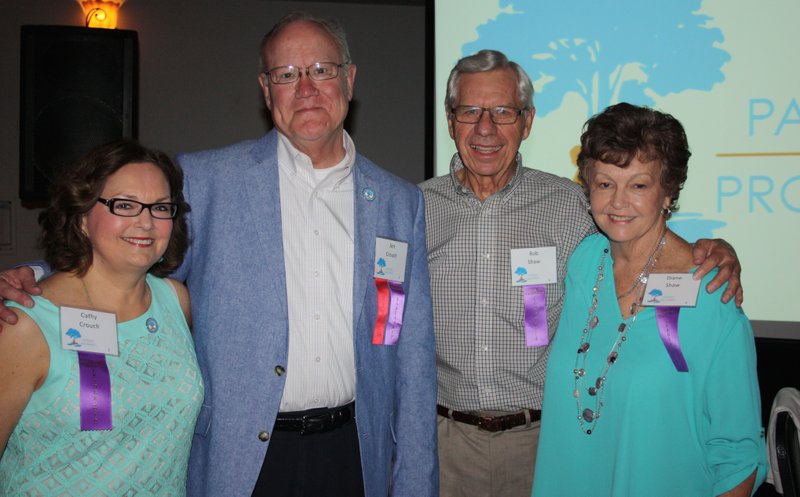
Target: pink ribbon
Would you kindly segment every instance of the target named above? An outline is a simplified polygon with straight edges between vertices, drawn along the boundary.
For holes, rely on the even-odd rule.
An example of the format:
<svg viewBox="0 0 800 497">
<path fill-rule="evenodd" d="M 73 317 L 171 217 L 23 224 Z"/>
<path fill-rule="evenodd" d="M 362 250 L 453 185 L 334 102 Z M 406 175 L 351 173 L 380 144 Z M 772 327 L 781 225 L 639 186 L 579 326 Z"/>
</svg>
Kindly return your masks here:
<svg viewBox="0 0 800 497">
<path fill-rule="evenodd" d="M 377 345 L 383 344 L 389 305 L 389 297 L 388 280 L 380 278 L 374 278 L 377 292 L 377 314 L 376 321 L 374 326 L 372 344 Z"/>
</svg>

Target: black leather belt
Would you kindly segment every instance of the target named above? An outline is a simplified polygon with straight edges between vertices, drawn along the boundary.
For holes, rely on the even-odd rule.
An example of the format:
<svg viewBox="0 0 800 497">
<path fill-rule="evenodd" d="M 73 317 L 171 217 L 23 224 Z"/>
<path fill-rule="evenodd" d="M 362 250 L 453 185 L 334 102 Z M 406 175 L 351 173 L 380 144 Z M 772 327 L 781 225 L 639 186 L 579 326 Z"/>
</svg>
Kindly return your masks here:
<svg viewBox="0 0 800 497">
<path fill-rule="evenodd" d="M 455 421 L 476 426 L 484 430 L 492 432 L 503 431 L 519 426 L 525 425 L 529 422 L 539 421 L 541 418 L 541 411 L 529 409 L 507 415 L 491 417 L 480 416 L 463 412 L 451 410 L 441 405 L 437 405 L 437 413 L 442 416 L 452 419 Z"/>
<path fill-rule="evenodd" d="M 313 409 L 305 411 L 289 412 L 279 412 L 273 429 L 279 431 L 296 431 L 303 435 L 330 431 L 343 426 L 355 418 L 355 414 L 354 401 L 344 406 L 333 408 L 329 408 Z"/>
</svg>

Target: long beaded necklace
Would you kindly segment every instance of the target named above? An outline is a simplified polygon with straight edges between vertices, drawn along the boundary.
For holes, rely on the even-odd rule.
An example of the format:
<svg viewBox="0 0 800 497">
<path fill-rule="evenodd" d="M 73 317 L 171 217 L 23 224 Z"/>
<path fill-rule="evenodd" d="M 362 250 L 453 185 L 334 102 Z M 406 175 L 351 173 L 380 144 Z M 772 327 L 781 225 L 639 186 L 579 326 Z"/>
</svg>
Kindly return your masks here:
<svg viewBox="0 0 800 497">
<path fill-rule="evenodd" d="M 621 348 L 627 339 L 627 334 L 633 326 L 636 320 L 639 303 L 635 302 L 631 304 L 629 316 L 621 322 L 617 328 L 618 333 L 617 338 L 613 344 L 600 374 L 591 386 L 587 387 L 586 374 L 586 362 L 590 349 L 593 332 L 600 322 L 596 314 L 598 303 L 599 288 L 604 277 L 606 257 L 610 251 L 607 247 L 603 252 L 599 266 L 596 282 L 592 289 L 593 294 L 586 322 L 581 335 L 574 368 L 572 372 L 574 376 L 574 386 L 573 395 L 576 401 L 577 417 L 580 429 L 589 436 L 595 429 L 603 407 L 604 388 L 610 367 L 617 362 Z M 641 280 L 647 281 L 650 273 L 655 266 L 662 250 L 666 243 L 666 228 L 660 240 L 651 254 L 639 275 L 632 289 L 625 293 L 623 297 L 638 287 Z M 585 392 L 595 400 L 594 409 L 582 406 L 581 401 L 581 392 Z"/>
</svg>

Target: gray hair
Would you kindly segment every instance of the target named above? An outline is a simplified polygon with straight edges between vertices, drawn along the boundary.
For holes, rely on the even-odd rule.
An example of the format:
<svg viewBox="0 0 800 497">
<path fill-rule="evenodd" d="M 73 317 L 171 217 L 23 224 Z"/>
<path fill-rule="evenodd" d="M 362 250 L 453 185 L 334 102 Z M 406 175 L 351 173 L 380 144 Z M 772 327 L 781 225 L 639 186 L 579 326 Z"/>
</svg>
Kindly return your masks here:
<svg viewBox="0 0 800 497">
<path fill-rule="evenodd" d="M 328 19 L 320 18 L 304 12 L 296 11 L 286 15 L 279 20 L 263 38 L 260 47 L 262 70 L 271 69 L 267 67 L 266 54 L 266 49 L 270 42 L 282 31 L 289 25 L 295 22 L 304 22 L 313 23 L 323 30 L 335 41 L 341 56 L 341 63 L 349 64 L 351 61 L 349 48 L 344 29 L 338 22 L 332 19 Z"/>
<path fill-rule="evenodd" d="M 517 79 L 519 100 L 523 106 L 523 110 L 530 111 L 533 107 L 533 96 L 534 92 L 532 83 L 528 75 L 520 65 L 508 59 L 502 52 L 494 50 L 482 50 L 474 54 L 460 59 L 450 73 L 448 80 L 445 100 L 446 114 L 450 114 L 458 99 L 458 93 L 459 81 L 462 74 L 486 72 L 501 69 L 510 69 L 516 72 Z"/>
</svg>

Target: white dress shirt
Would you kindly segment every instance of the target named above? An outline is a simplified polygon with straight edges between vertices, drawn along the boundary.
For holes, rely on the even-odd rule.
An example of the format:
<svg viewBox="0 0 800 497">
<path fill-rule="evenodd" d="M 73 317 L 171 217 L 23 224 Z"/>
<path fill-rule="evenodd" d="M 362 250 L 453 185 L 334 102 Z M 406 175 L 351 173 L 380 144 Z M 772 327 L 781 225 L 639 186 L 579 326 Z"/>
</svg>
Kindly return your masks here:
<svg viewBox="0 0 800 497">
<path fill-rule="evenodd" d="M 280 199 L 288 309 L 289 345 L 286 381 L 280 407 L 281 412 L 341 406 L 355 398 L 355 372 L 352 305 L 354 253 L 354 206 L 352 169 L 355 162 L 355 146 L 346 131 L 343 138 L 346 155 L 340 163 L 326 169 L 314 169 L 310 158 L 296 149 L 285 136 L 279 134 L 278 153 Z"/>
</svg>

